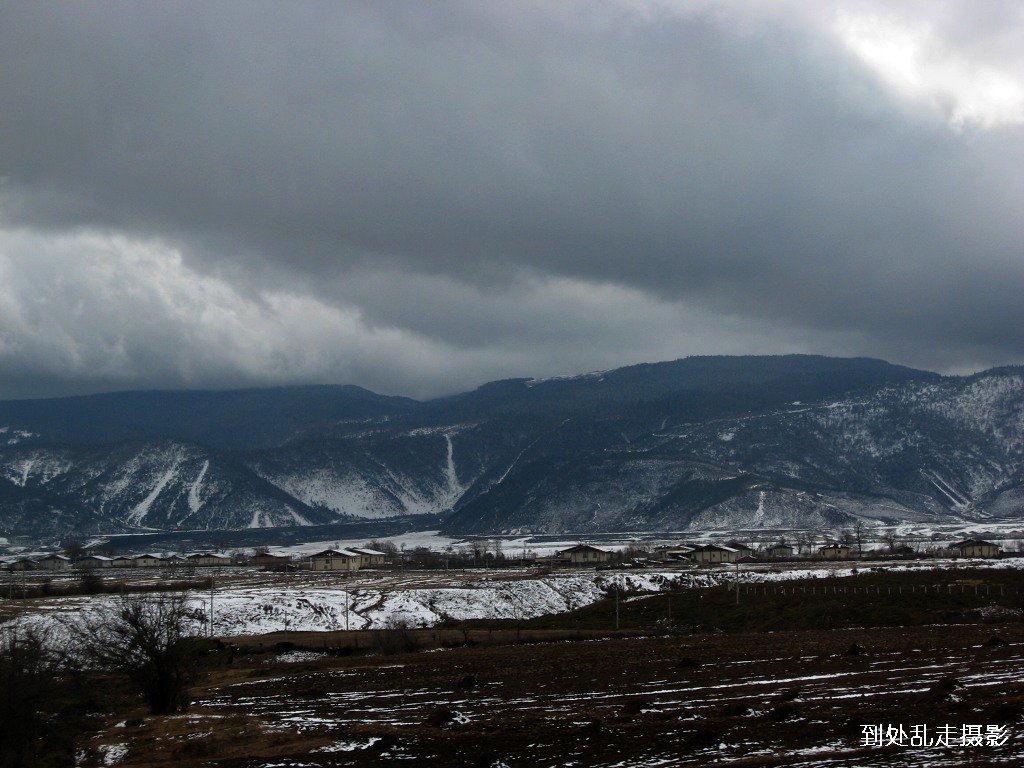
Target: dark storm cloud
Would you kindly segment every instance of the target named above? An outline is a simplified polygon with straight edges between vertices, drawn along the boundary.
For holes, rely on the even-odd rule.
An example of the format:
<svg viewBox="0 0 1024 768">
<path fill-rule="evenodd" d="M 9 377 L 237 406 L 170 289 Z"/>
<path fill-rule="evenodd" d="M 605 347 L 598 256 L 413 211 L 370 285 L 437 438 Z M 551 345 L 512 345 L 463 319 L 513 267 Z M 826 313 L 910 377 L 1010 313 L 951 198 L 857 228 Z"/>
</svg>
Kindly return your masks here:
<svg viewBox="0 0 1024 768">
<path fill-rule="evenodd" d="M 955 125 L 950 105 L 922 103 L 893 92 L 842 44 L 831 19 L 795 3 L 774 14 L 759 4 L 564 3 L 552 8 L 512 3 L 220 3 L 4 3 L 0 28 L 0 177 L 0 216 L 13 236 L 5 270 L 44 295 L 61 269 L 81 278 L 29 324 L 24 297 L 10 288 L 0 308 L 8 328 L 0 353 L 25 375 L 129 384 L 230 384 L 249 381 L 346 380 L 391 391 L 441 392 L 499 375 L 550 373 L 559 362 L 572 370 L 707 352 L 807 351 L 874 355 L 948 370 L 1019 360 L 1024 346 L 1021 150 L 1021 125 Z M 969 57 L 981 38 L 1011 59 L 1022 21 L 1002 4 L 996 11 L 933 19 L 956 55 Z M 97 270 L 140 248 L 150 255 L 117 286 L 86 279 L 92 272 L 67 266 L 84 247 Z M 123 238 L 120 247 L 65 239 L 81 232 Z M 83 291 L 78 319 L 55 306 Z M 153 341 L 177 352 L 156 362 L 146 357 Z M 149 306 L 164 307 L 138 328 L 132 319 Z M 33 263 L 27 241 L 51 256 Z"/>
</svg>

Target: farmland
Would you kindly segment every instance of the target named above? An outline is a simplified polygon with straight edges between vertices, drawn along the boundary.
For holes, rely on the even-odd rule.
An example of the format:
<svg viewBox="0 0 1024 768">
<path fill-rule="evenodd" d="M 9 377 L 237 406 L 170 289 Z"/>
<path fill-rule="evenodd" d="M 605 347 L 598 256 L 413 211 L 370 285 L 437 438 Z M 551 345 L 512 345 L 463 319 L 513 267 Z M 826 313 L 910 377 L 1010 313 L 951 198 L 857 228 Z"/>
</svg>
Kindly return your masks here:
<svg viewBox="0 0 1024 768">
<path fill-rule="evenodd" d="M 308 575 L 283 585 L 281 576 L 216 578 L 214 638 L 207 641 L 189 712 L 155 718 L 114 681 L 77 746 L 79 765 L 292 767 L 406 765 L 457 766 L 642 766 L 677 765 L 918 766 L 1018 765 L 1024 746 L 1024 624 L 1020 621 L 1024 576 L 1010 559 L 980 567 L 935 568 L 902 566 L 750 571 L 737 591 L 732 568 L 671 573 L 545 574 L 504 573 L 363 575 L 333 585 Z M 48 608 L 84 610 L 99 597 L 53 598 Z M 865 726 L 894 726 L 887 744 L 873 743 Z M 337 599 L 350 608 L 350 630 L 338 629 Z M 299 616 L 318 616 L 329 624 L 314 626 Z M 529 606 L 546 595 L 552 600 L 539 611 Z M 266 625 L 245 616 L 276 615 Z M 200 606 L 207 598 L 201 589 L 191 594 Z M 479 611 L 471 597 L 493 608 Z"/>
</svg>

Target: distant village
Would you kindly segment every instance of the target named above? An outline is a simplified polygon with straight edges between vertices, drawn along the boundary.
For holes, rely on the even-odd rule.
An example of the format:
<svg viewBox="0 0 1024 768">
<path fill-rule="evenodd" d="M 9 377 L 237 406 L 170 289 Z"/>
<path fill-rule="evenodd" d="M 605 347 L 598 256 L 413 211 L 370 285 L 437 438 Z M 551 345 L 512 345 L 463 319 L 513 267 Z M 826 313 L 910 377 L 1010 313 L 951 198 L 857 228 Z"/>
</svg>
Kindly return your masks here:
<svg viewBox="0 0 1024 768">
<path fill-rule="evenodd" d="M 4 564 L 7 571 L 97 571 L 130 568 L 188 569 L 222 567 L 249 567 L 272 571 L 355 571 L 367 569 L 428 569 L 507 566 L 598 568 L 638 568 L 661 565 L 697 566 L 768 562 L 840 561 L 903 558 L 1000 558 L 1003 554 L 1000 544 L 980 539 L 965 539 L 921 552 L 905 545 L 865 551 L 851 542 L 830 541 L 810 551 L 799 552 L 783 540 L 756 550 L 740 542 L 662 545 L 646 548 L 633 545 L 622 549 L 580 543 L 545 556 L 512 556 L 495 546 L 471 547 L 461 552 L 438 552 L 422 547 L 407 551 L 399 549 L 389 542 L 372 542 L 366 547 L 337 547 L 306 555 L 273 554 L 265 547 L 251 552 L 200 552 L 189 554 L 144 553 L 113 556 L 82 550 L 19 558 Z"/>
</svg>

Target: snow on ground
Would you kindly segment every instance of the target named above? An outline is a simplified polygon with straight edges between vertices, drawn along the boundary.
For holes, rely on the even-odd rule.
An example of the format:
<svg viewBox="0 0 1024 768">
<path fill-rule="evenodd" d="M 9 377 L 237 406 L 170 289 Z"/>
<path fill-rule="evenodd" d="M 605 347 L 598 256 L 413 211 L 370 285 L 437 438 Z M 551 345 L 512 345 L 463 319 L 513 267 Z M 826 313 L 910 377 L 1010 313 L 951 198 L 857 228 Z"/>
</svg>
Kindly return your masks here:
<svg viewBox="0 0 1024 768">
<path fill-rule="evenodd" d="M 476 576 L 441 586 L 416 586 L 410 583 L 391 586 L 353 581 L 349 586 L 315 587 L 285 590 L 275 586 L 225 590 L 214 595 L 214 633 L 218 635 L 243 635 L 285 630 L 302 631 L 381 628 L 391 626 L 430 627 L 449 619 L 522 619 L 574 610 L 599 600 L 617 583 L 622 589 L 657 591 L 680 575 L 647 574 L 643 576 L 617 575 L 600 576 L 589 574 L 503 581 L 482 579 Z"/>
<path fill-rule="evenodd" d="M 622 593 L 653 592 L 673 588 L 699 588 L 726 584 L 737 580 L 749 584 L 820 578 L 843 578 L 867 570 L 862 563 L 786 569 L 778 566 L 752 566 L 662 571 L 582 572 L 527 576 L 515 571 L 480 571 L 464 573 L 409 572 L 401 573 L 306 574 L 285 580 L 218 583 L 212 594 L 199 592 L 190 595 L 196 616 L 196 632 L 208 632 L 212 600 L 213 634 L 220 636 L 251 635 L 282 631 L 306 631 L 376 629 L 398 626 L 431 627 L 450 619 L 525 619 L 574 610 L 598 601 L 616 589 Z M 56 616 L 89 615 L 91 606 L 118 598 L 107 596 L 58 598 L 22 618 L 30 622 L 53 623 Z M 944 567 L 961 571 L 984 568 L 1024 568 L 1024 558 L 1006 558 L 992 561 L 946 562 Z M 913 561 L 870 566 L 890 570 L 924 570 L 937 567 L 935 562 Z"/>
</svg>

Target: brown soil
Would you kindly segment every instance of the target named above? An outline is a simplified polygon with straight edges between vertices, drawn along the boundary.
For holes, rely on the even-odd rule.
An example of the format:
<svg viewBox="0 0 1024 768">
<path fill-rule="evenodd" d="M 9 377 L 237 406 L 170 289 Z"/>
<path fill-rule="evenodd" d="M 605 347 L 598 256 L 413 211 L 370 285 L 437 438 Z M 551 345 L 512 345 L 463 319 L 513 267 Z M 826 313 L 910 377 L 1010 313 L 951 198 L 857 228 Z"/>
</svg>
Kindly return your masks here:
<svg viewBox="0 0 1024 768">
<path fill-rule="evenodd" d="M 951 766 L 1024 765 L 1024 623 L 745 633 L 586 637 L 582 633 L 523 631 L 488 632 L 422 631 L 419 642 L 442 645 L 470 640 L 478 645 L 387 655 L 360 655 L 345 646 L 371 647 L 373 636 L 319 634 L 237 639 L 213 655 L 189 715 L 151 719 L 140 712 L 88 738 L 81 765 L 101 765 L 128 749 L 117 765 L 184 768 L 218 766 L 243 768 L 407 765 L 506 768 L 549 766 L 701 766 L 713 763 L 740 766 Z M 863 725 L 928 726 L 931 735 L 944 726 L 956 727 L 956 746 L 863 746 Z M 958 740 L 963 725 L 1007 728 L 1005 745 L 961 747 Z"/>
</svg>

